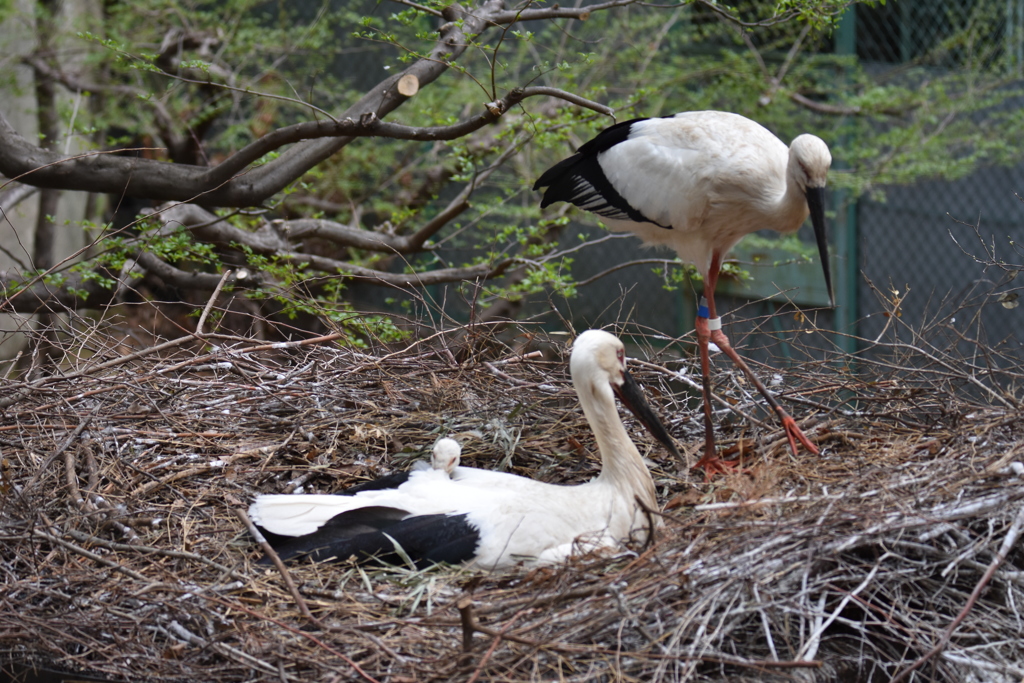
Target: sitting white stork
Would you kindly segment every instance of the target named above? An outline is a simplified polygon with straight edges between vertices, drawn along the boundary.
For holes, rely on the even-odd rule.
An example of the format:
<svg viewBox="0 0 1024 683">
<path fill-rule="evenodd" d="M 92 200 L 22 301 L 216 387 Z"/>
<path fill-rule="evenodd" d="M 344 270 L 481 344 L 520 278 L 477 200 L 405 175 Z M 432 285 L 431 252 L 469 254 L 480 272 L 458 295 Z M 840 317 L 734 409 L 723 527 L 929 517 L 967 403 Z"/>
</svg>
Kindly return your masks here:
<svg viewBox="0 0 1024 683">
<path fill-rule="evenodd" d="M 556 164 L 538 179 L 533 189 L 546 188 L 541 208 L 562 200 L 602 216 L 612 230 L 632 232 L 647 244 L 671 246 L 682 260 L 695 265 L 704 278 L 704 295 L 697 312 L 696 329 L 702 369 L 706 451 L 696 466 L 704 468 L 707 474 L 729 471 L 735 463 L 719 460 L 716 453 L 711 410 L 708 342 L 714 342 L 748 376 L 780 418 L 795 455 L 798 441 L 814 454 L 819 452 L 728 342 L 716 312 L 714 292 L 723 258 L 745 235 L 765 228 L 787 233 L 796 231 L 810 214 L 821 259 L 826 285 L 834 306 L 824 216 L 824 190 L 831 157 L 827 144 L 817 137 L 806 133 L 795 138 L 789 147 L 762 126 L 738 114 L 715 111 L 696 111 L 663 118 L 635 119 L 613 125 L 579 148 L 576 154 Z"/>
<path fill-rule="evenodd" d="M 457 466 L 458 445 L 447 438 L 439 441 L 431 464 L 355 487 L 339 495 L 258 495 L 248 511 L 283 560 L 303 556 L 318 561 L 374 558 L 389 562 L 397 562 L 396 544 L 420 567 L 439 562 L 469 562 L 489 570 L 519 563 L 552 563 L 562 561 L 576 551 L 613 546 L 635 535 L 647 538 L 657 505 L 652 477 L 616 411 L 615 394 L 675 456 L 679 457 L 671 439 L 626 370 L 624 347 L 616 337 L 598 329 L 579 334 L 572 348 L 569 370 L 585 416 L 592 428 L 602 462 L 601 474 L 581 485 L 554 485 L 507 473 Z"/>
</svg>

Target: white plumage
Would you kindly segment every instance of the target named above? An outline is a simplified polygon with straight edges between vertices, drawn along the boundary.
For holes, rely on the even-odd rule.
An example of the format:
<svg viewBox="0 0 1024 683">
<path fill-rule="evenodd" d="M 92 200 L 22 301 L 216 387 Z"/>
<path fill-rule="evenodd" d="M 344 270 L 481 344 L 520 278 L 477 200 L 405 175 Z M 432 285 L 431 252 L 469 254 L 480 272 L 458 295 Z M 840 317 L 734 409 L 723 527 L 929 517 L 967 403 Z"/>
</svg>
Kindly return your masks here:
<svg viewBox="0 0 1024 683">
<path fill-rule="evenodd" d="M 685 261 L 695 264 L 704 278 L 704 298 L 696 324 L 704 381 L 706 443 L 704 456 L 699 463 L 709 474 L 728 470 L 732 464 L 717 460 L 711 421 L 708 343 L 714 341 L 752 380 L 781 419 L 794 452 L 798 440 L 814 454 L 818 451 L 732 348 L 720 327 L 713 296 L 723 258 L 745 235 L 765 228 L 791 234 L 811 215 L 830 299 L 832 291 L 824 216 L 824 189 L 831 158 L 827 145 L 818 137 L 806 134 L 796 137 L 788 147 L 766 128 L 738 114 L 700 110 L 657 119 L 637 119 L 613 125 L 582 146 L 577 153 L 552 167 L 535 183 L 535 189 L 546 188 L 541 207 L 563 200 L 602 216 L 612 230 L 632 232 L 648 244 L 669 246 Z"/>
<path fill-rule="evenodd" d="M 431 467 L 415 469 L 395 488 L 365 488 L 352 495 L 261 495 L 253 503 L 248 514 L 268 533 L 283 558 L 305 555 L 317 560 L 344 559 L 352 555 L 388 555 L 396 542 L 418 563 L 470 561 L 489 570 L 521 562 L 560 562 L 578 549 L 612 546 L 636 534 L 646 536 L 651 517 L 642 508 L 656 509 L 655 488 L 650 474 L 618 415 L 614 400 L 615 394 L 675 453 L 669 437 L 648 407 L 626 370 L 623 344 L 609 333 L 593 329 L 581 334 L 573 344 L 570 365 L 573 382 L 586 418 L 592 427 L 602 461 L 602 472 L 592 481 L 576 486 L 553 485 L 506 473 L 458 466 L 459 446 L 448 438 L 437 442 Z"/>
</svg>

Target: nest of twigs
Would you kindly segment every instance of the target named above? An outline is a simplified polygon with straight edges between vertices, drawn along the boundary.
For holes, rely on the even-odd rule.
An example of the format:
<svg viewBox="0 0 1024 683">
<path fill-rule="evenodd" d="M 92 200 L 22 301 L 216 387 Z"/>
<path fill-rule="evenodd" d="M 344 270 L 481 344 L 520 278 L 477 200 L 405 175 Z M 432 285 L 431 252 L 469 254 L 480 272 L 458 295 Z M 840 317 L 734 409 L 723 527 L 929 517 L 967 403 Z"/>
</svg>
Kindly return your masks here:
<svg viewBox="0 0 1024 683">
<path fill-rule="evenodd" d="M 1016 544 L 1024 520 L 1023 435 L 1017 404 L 993 375 L 981 376 L 968 361 L 900 364 L 896 351 L 874 366 L 808 362 L 788 371 L 779 392 L 823 454 L 791 454 L 778 428 L 723 360 L 716 367 L 722 445 L 742 452 L 748 471 L 708 483 L 663 452 L 630 418 L 626 423 L 651 463 L 666 521 L 653 546 L 576 559 L 565 566 L 517 569 L 491 574 L 464 567 L 407 568 L 293 563 L 286 574 L 254 564 L 261 554 L 236 513 L 262 492 L 331 492 L 408 465 L 444 434 L 463 441 L 463 464 L 511 471 L 553 482 L 582 482 L 598 472 L 591 437 L 569 382 L 565 342 L 549 342 L 545 357 L 504 346 L 486 361 L 450 347 L 455 335 L 439 334 L 397 350 L 354 351 L 327 339 L 271 345 L 234 338 L 200 351 L 184 342 L 133 355 L 97 344 L 58 375 L 4 382 L 1 432 L 3 505 L 0 515 L 0 670 L 61 669 L 114 680 L 227 681 L 821 680 L 1019 681 L 1024 675 L 1024 555 Z M 690 360 L 672 361 L 640 347 L 633 370 L 690 458 L 697 454 L 703 437 Z"/>
</svg>

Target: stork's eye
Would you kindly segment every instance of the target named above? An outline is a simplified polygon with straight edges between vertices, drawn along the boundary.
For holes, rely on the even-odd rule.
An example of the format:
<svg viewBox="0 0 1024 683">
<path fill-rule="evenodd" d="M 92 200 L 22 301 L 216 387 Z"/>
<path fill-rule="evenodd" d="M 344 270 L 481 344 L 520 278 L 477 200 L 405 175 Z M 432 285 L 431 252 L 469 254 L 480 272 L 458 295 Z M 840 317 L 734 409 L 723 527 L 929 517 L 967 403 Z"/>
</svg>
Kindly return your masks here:
<svg viewBox="0 0 1024 683">
<path fill-rule="evenodd" d="M 620 363 L 625 363 L 624 349 L 618 349 L 616 352 L 617 358 Z"/>
</svg>

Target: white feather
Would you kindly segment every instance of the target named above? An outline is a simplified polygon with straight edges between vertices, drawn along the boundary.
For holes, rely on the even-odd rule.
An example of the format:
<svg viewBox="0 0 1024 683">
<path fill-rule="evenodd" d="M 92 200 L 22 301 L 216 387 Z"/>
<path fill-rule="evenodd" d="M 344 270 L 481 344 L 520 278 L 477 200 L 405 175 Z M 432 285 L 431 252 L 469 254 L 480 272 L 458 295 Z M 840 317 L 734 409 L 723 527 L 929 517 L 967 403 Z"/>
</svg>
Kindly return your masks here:
<svg viewBox="0 0 1024 683">
<path fill-rule="evenodd" d="M 740 115 L 725 112 L 703 111 L 681 113 L 671 118 L 648 119 L 634 124 L 628 139 L 599 154 L 598 159 L 603 172 L 622 197 L 656 224 L 610 219 L 606 222 L 612 230 L 632 232 L 648 244 L 669 246 L 685 261 L 695 264 L 702 273 L 706 273 L 714 250 L 724 255 L 748 233 L 767 228 L 789 233 L 799 228 L 809 214 L 804 193 L 807 186 L 823 186 L 831 158 L 826 145 L 817 137 L 802 134 L 788 147 L 765 127 Z M 793 173 L 804 169 L 811 173 L 788 182 Z M 789 168 L 792 150 L 798 158 L 795 169 Z"/>
</svg>

